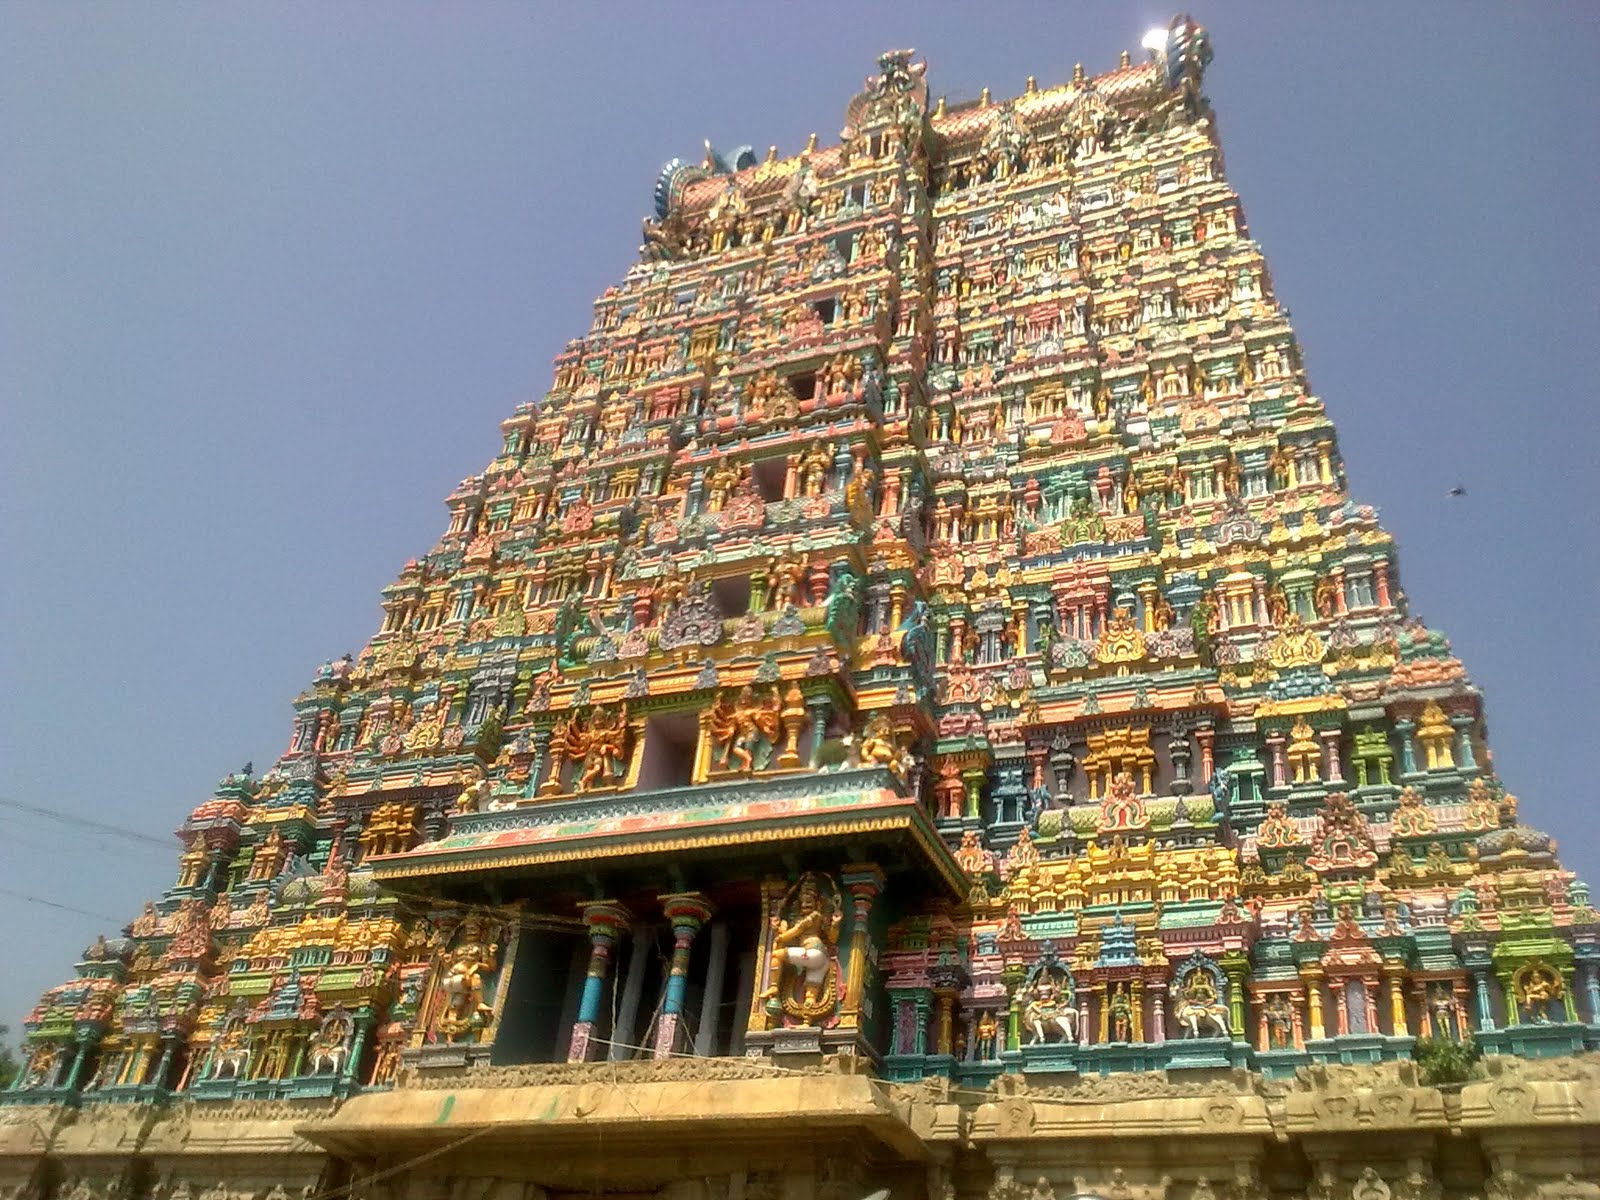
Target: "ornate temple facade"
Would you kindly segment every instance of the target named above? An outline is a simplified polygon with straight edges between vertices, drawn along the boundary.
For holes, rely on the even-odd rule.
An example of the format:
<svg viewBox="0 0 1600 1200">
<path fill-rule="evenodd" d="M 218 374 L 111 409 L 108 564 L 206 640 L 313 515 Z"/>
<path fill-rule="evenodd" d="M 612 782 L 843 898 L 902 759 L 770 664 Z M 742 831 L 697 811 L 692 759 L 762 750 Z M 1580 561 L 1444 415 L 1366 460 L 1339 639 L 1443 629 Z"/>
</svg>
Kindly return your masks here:
<svg viewBox="0 0 1600 1200">
<path fill-rule="evenodd" d="M 289 747 L 266 773 L 232 775 L 182 823 L 175 882 L 117 937 L 99 940 L 26 1020 L 25 1069 L 0 1108 L 0 1196 L 190 1200 L 612 1196 L 677 1200 L 854 1200 L 883 1187 L 897 1200 L 1417 1200 L 1600 1196 L 1600 917 L 1493 770 L 1480 695 L 1442 635 L 1410 618 L 1391 537 L 1348 490 L 1335 435 L 1230 185 L 1201 81 L 1212 54 L 1205 31 L 1183 16 L 1113 71 L 956 106 L 934 101 L 912 52 L 889 52 L 845 113 L 841 141 L 784 158 L 743 149 L 663 168 L 638 264 L 596 301 L 593 327 L 558 356 L 551 389 L 507 418 L 498 457 L 450 494 L 447 532 L 383 591 L 383 624 L 360 654 L 325 664 L 295 703 Z"/>
</svg>

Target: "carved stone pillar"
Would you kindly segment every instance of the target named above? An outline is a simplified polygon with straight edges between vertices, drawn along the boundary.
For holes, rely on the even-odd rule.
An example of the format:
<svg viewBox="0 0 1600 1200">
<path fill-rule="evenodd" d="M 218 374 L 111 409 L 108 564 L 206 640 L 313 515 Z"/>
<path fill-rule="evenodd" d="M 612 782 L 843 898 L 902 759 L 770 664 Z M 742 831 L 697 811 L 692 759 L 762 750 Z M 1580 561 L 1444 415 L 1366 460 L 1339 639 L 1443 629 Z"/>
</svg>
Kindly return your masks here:
<svg viewBox="0 0 1600 1200">
<path fill-rule="evenodd" d="M 1021 991 L 1022 982 L 1025 976 L 1025 969 L 1020 962 L 1009 962 L 1003 968 L 1001 978 L 1007 989 L 1009 1000 L 1004 1038 L 1004 1050 L 1015 1051 L 1020 1048 L 1022 1013 L 1025 1001 Z"/>
<path fill-rule="evenodd" d="M 1174 771 L 1174 776 L 1169 789 L 1173 795 L 1187 795 L 1193 792 L 1193 783 L 1189 774 L 1192 755 L 1187 735 L 1181 728 L 1167 744 Z"/>
<path fill-rule="evenodd" d="M 699 1024 L 694 1045 L 694 1054 L 703 1057 L 712 1056 L 715 1052 L 720 1031 L 718 1027 L 728 951 L 729 932 L 726 922 L 719 919 L 710 926 L 710 954 L 704 985 Z"/>
<path fill-rule="evenodd" d="M 86 1062 L 91 1046 L 90 1041 L 86 1039 L 79 1042 L 68 1072 L 66 1078 L 61 1086 L 70 1091 L 75 1091 L 79 1088 L 81 1074 Z"/>
<path fill-rule="evenodd" d="M 591 1041 L 594 1028 L 601 1014 L 606 981 L 610 971 L 614 947 L 619 936 L 629 926 L 629 913 L 620 905 L 608 900 L 587 905 L 582 912 L 591 942 L 591 952 L 577 1017 L 569 1045 L 568 1062 L 588 1061 L 591 1056 Z"/>
<path fill-rule="evenodd" d="M 635 1048 L 633 1042 L 642 992 L 646 961 L 654 950 L 654 932 L 649 926 L 635 926 L 633 930 L 633 943 L 621 999 L 615 1017 L 616 1024 L 612 1031 L 607 1057 L 612 1061 L 621 1061 L 631 1056 Z"/>
<path fill-rule="evenodd" d="M 673 950 L 653 1055 L 657 1059 L 670 1058 L 677 1048 L 678 1034 L 686 990 L 693 938 L 711 914 L 711 905 L 701 893 L 682 893 L 661 897 L 663 912 L 670 923 L 674 934 Z"/>
</svg>

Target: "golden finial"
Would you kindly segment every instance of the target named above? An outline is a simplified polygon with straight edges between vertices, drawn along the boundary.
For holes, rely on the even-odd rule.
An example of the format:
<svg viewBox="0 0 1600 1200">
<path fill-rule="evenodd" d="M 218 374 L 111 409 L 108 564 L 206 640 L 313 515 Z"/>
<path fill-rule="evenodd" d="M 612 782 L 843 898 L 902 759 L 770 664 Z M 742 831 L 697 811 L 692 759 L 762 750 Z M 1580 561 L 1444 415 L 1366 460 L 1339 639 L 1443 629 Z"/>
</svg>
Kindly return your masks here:
<svg viewBox="0 0 1600 1200">
<path fill-rule="evenodd" d="M 1074 65 L 1072 80 L 1073 84 L 1081 84 L 1085 78 L 1083 64 L 1080 62 Z"/>
<path fill-rule="evenodd" d="M 1126 68 L 1131 65 L 1131 59 L 1130 52 L 1124 49 L 1120 52 L 1119 67 Z"/>
<path fill-rule="evenodd" d="M 935 119 L 946 115 L 946 97 L 942 94 L 938 99 L 934 115 Z"/>
<path fill-rule="evenodd" d="M 777 161 L 777 149 L 776 145 L 770 145 L 767 152 L 766 163 L 773 163 Z"/>
<path fill-rule="evenodd" d="M 988 107 L 991 102 L 991 93 L 989 87 L 984 87 L 981 92 L 980 99 L 980 107 Z"/>
<path fill-rule="evenodd" d="M 818 136 L 814 131 L 809 135 L 805 150 L 808 153 L 814 152 L 817 146 Z"/>
<path fill-rule="evenodd" d="M 1030 95 L 1035 93 L 1037 88 L 1036 78 L 1031 75 L 1027 77 L 1026 84 L 1025 93 Z"/>
</svg>

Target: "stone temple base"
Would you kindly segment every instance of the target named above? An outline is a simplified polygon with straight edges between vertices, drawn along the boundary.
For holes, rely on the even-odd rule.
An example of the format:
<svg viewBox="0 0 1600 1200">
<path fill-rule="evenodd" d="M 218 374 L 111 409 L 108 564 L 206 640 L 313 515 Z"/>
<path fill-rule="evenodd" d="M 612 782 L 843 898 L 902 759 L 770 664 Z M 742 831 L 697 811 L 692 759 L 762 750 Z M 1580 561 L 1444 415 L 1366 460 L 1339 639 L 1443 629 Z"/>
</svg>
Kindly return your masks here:
<svg viewBox="0 0 1600 1200">
<path fill-rule="evenodd" d="M 1113 1074 L 1008 1072 L 982 1090 L 943 1078 L 903 1084 L 876 1078 L 861 1055 L 833 1055 L 810 1067 L 798 1063 L 826 1038 L 822 1031 L 771 1031 L 758 1040 L 755 1057 L 440 1068 L 408 1069 L 400 1087 L 318 1102 L 231 1101 L 0 1107 L 0 1196 L 7 1200 L 172 1200 L 281 1200 L 304 1195 L 369 1200 L 571 1200 L 590 1195 L 632 1200 L 852 1200 L 887 1187 L 894 1200 L 1043 1200 L 1095 1195 L 1124 1200 L 1347 1200 L 1390 1195 L 1396 1200 L 1600 1200 L 1600 1054 L 1533 1059 L 1488 1055 L 1465 1084 L 1442 1089 L 1422 1084 L 1414 1063 L 1314 1063 L 1276 1081 L 1241 1069 Z"/>
<path fill-rule="evenodd" d="M 744 1041 L 746 1058 L 770 1058 L 780 1064 L 796 1066 L 813 1066 L 832 1056 L 860 1060 L 865 1065 L 880 1066 L 876 1053 L 855 1030 L 812 1027 L 793 1027 L 746 1033 Z"/>
</svg>

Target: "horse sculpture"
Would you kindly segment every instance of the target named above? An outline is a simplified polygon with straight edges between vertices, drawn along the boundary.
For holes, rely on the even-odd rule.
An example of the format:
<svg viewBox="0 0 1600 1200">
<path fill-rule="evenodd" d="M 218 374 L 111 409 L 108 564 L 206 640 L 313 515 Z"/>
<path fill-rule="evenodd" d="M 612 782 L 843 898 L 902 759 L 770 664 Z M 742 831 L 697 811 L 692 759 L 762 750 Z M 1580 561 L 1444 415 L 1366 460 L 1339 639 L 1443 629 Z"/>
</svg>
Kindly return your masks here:
<svg viewBox="0 0 1600 1200">
<path fill-rule="evenodd" d="M 317 1045 L 312 1048 L 309 1055 L 312 1074 L 331 1074 L 336 1076 L 342 1073 L 349 1054 L 349 1047 L 341 1043 L 336 1045 Z"/>
<path fill-rule="evenodd" d="M 340 1077 L 349 1059 L 354 1033 L 354 1024 L 348 1013 L 341 1009 L 336 1011 L 325 1020 L 308 1050 L 310 1070 L 312 1075 L 329 1074 Z"/>
<path fill-rule="evenodd" d="M 1174 1016 L 1185 1029 L 1185 1037 L 1213 1036 L 1230 1037 L 1228 1022 L 1229 1014 L 1227 1006 L 1219 1001 L 1209 979 L 1197 979 L 1193 972 L 1187 984 L 1174 981 L 1170 990 L 1174 1001 Z M 1201 1032 L 1203 1026 L 1208 1027 L 1206 1034 Z"/>
<path fill-rule="evenodd" d="M 1059 1031 L 1063 1044 L 1076 1041 L 1076 1010 L 1060 996 L 1059 990 L 1054 983 L 1044 981 L 1033 985 L 1024 1012 L 1024 1021 L 1031 1032 L 1030 1045 L 1048 1042 L 1047 1029 L 1052 1026 Z"/>
<path fill-rule="evenodd" d="M 245 1078 L 250 1056 L 248 1047 L 241 1045 L 225 1046 L 218 1050 L 213 1060 L 210 1074 L 212 1079 L 241 1079 Z"/>
</svg>

